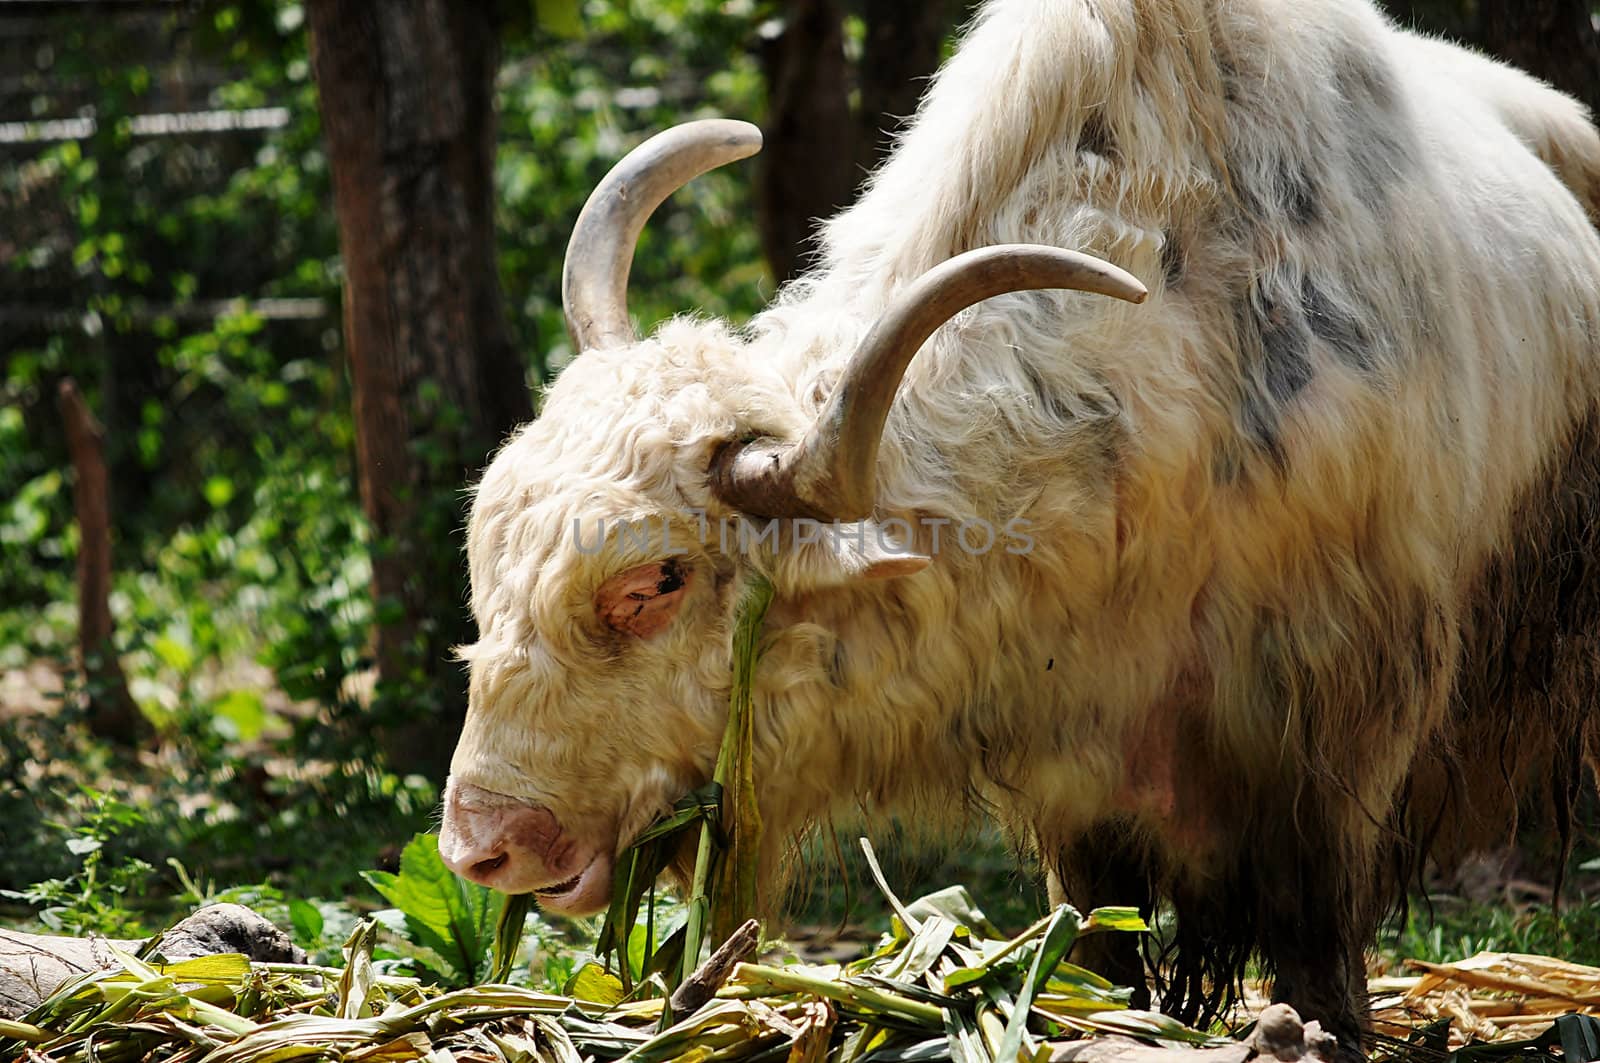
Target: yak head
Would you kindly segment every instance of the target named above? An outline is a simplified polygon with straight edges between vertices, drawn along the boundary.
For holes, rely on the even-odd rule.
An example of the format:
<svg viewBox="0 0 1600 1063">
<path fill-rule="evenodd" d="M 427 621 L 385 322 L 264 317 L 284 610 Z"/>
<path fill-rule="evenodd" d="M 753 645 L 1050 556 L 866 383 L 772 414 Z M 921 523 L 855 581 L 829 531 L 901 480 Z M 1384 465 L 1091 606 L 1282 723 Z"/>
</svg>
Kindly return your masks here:
<svg viewBox="0 0 1600 1063">
<path fill-rule="evenodd" d="M 859 592 L 869 581 L 912 576 L 931 563 L 872 523 L 878 441 L 903 372 L 920 345 L 952 314 L 992 294 L 1029 288 L 1070 287 L 1139 300 L 1145 291 L 1134 278 L 1096 259 L 1052 247 L 996 246 L 958 256 L 909 285 L 862 338 L 826 401 L 807 403 L 770 357 L 719 323 L 675 320 L 644 341 L 634 337 L 626 311 L 626 282 L 634 245 L 650 211 L 697 173 L 759 150 L 759 132 L 742 122 L 706 121 L 676 127 L 636 148 L 596 189 L 575 226 L 565 265 L 562 299 L 578 356 L 547 393 L 539 419 L 521 428 L 494 458 L 473 496 L 467 544 L 478 642 L 461 650 L 470 672 L 469 710 L 447 787 L 439 851 L 457 874 L 509 893 L 536 892 L 544 906 L 576 914 L 598 910 L 607 902 L 614 856 L 657 815 L 711 775 L 727 713 L 733 616 L 741 590 L 756 571 L 772 581 L 780 597 Z M 827 663 L 800 653 L 771 666 L 769 714 L 830 693 Z M 764 766 L 775 770 L 783 750 L 768 748 Z"/>
</svg>

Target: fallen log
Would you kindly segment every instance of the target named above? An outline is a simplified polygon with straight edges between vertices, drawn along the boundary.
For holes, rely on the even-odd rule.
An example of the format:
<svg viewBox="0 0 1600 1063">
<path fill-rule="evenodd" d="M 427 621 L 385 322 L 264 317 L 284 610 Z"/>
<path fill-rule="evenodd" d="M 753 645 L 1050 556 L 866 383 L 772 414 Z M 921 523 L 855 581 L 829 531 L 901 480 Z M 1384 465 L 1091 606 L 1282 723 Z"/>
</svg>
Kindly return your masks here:
<svg viewBox="0 0 1600 1063">
<path fill-rule="evenodd" d="M 63 983 L 82 974 L 120 965 L 111 947 L 130 953 L 138 951 L 145 942 L 137 940 L 111 940 L 100 937 L 77 938 L 23 933 L 0 929 L 0 1018 L 17 1018 L 38 1005 Z M 306 962 L 306 956 L 282 930 L 252 910 L 237 904 L 217 904 L 202 908 L 164 933 L 155 951 L 170 962 L 236 951 L 257 962 Z"/>
</svg>

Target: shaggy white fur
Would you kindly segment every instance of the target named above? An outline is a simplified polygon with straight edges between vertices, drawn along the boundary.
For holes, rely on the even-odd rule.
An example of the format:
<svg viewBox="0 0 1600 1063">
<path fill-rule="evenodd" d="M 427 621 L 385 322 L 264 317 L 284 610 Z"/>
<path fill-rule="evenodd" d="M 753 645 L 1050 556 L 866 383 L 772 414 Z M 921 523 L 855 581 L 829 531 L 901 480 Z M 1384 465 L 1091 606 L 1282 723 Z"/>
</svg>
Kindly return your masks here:
<svg viewBox="0 0 1600 1063">
<path fill-rule="evenodd" d="M 456 779 L 553 809 L 566 830 L 623 844 L 674 798 L 709 776 L 727 706 L 730 610 L 747 571 L 768 571 L 779 589 L 759 678 L 758 781 L 771 838 L 854 808 L 939 817 L 985 802 L 1070 882 L 1069 848 L 1097 824 L 1115 822 L 1152 873 L 1194 896 L 1217 884 L 1261 907 L 1246 930 L 1300 1004 L 1349 1039 L 1361 1007 L 1265 942 L 1289 894 L 1310 913 L 1301 930 L 1337 923 L 1368 932 L 1403 789 L 1456 710 L 1471 715 L 1460 675 L 1504 648 L 1483 632 L 1492 572 L 1552 549 L 1553 491 L 1591 468 L 1576 448 L 1600 391 L 1600 142 L 1578 104 L 1516 71 L 1390 26 L 1365 0 L 997 0 L 985 7 L 860 202 L 825 225 L 820 263 L 739 335 L 719 323 L 678 319 L 631 347 L 582 354 L 550 388 L 540 415 L 497 454 L 474 494 L 468 552 L 480 641 L 470 648 L 471 708 L 452 771 Z M 742 553 L 722 549 L 706 467 L 719 445 L 754 433 L 799 437 L 857 343 L 898 290 L 930 267 L 973 247 L 1016 241 L 1088 250 L 1134 272 L 1153 292 L 1141 308 L 1071 292 L 997 297 L 958 316 L 927 343 L 908 373 L 880 452 L 878 520 L 906 519 L 932 566 L 905 579 L 866 580 L 825 542 Z M 580 552 L 573 526 L 623 519 L 667 524 L 699 574 L 672 626 L 651 640 L 623 638 L 595 618 L 595 588 L 658 552 L 613 538 L 599 553 Z M 1026 523 L 1032 551 L 968 553 L 928 518 Z M 1307 849 L 1282 882 L 1251 872 L 1247 844 Z"/>
</svg>

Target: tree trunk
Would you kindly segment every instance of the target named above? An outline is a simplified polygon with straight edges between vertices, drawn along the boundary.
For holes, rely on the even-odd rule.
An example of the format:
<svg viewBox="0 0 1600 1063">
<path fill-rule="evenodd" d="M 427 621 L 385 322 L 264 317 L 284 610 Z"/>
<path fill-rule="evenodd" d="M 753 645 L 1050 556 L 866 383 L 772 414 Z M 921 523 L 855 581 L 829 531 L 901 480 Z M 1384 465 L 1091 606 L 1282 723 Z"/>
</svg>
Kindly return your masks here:
<svg viewBox="0 0 1600 1063">
<path fill-rule="evenodd" d="M 860 62 L 854 69 L 846 59 L 842 31 L 843 12 L 837 0 L 786 0 L 781 31 L 765 42 L 762 56 L 769 100 L 758 192 L 758 220 L 764 253 L 779 282 L 803 272 L 817 223 L 851 204 L 862 180 L 890 146 L 892 133 L 913 113 L 931 75 L 938 66 L 942 44 L 965 6 L 961 0 L 865 0 L 862 13 L 866 31 Z M 853 112 L 850 102 L 852 86 L 859 88 L 859 103 Z"/>
<path fill-rule="evenodd" d="M 860 68 L 861 102 L 859 123 L 864 154 L 857 160 L 867 170 L 876 165 L 892 146 L 892 136 L 912 117 L 932 75 L 940 64 L 942 45 L 959 21 L 965 6 L 962 0 L 863 0 L 863 13 L 866 31 Z"/>
<path fill-rule="evenodd" d="M 1477 40 L 1476 11 L 1461 0 L 1380 0 L 1381 6 L 1403 25 L 1431 33 L 1441 34 L 1458 41 L 1472 42 Z"/>
<path fill-rule="evenodd" d="M 1595 113 L 1600 114 L 1600 34 L 1596 28 L 1590 0 L 1481 0 L 1482 42 L 1487 50 L 1583 101 Z"/>
<path fill-rule="evenodd" d="M 113 625 L 109 600 L 113 570 L 109 486 L 103 430 L 69 377 L 59 384 L 58 398 L 74 473 L 74 506 L 79 529 L 77 572 L 79 614 L 78 642 L 87 720 L 91 733 L 124 747 L 133 747 L 148 730 L 148 724 L 130 694 L 113 641 Z"/>
<path fill-rule="evenodd" d="M 363 0 L 314 0 L 309 6 L 313 66 L 331 169 L 345 275 L 345 336 L 353 387 L 360 492 L 373 535 L 373 589 L 378 609 L 376 644 L 380 704 L 400 713 L 383 738 L 392 768 L 442 777 L 464 712 L 464 682 L 448 650 L 470 637 L 460 539 L 461 493 L 508 430 L 532 414 L 522 363 L 510 344 L 498 282 L 493 231 L 494 79 L 498 51 L 493 3 L 462 0 L 399 0 L 378 6 Z"/>
<path fill-rule="evenodd" d="M 1383 0 L 1384 6 L 1403 23 L 1475 46 L 1544 80 L 1584 102 L 1595 113 L 1600 115 L 1600 33 L 1596 27 L 1593 0 L 1480 0 L 1475 5 L 1456 0 Z"/>
<path fill-rule="evenodd" d="M 849 105 L 849 80 L 841 30 L 841 12 L 834 0 L 787 0 L 782 31 L 765 42 L 762 57 L 770 96 L 758 182 L 758 222 L 764 254 L 779 283 L 803 272 L 816 223 L 851 202 L 859 173 L 856 167 L 858 140 Z"/>
</svg>

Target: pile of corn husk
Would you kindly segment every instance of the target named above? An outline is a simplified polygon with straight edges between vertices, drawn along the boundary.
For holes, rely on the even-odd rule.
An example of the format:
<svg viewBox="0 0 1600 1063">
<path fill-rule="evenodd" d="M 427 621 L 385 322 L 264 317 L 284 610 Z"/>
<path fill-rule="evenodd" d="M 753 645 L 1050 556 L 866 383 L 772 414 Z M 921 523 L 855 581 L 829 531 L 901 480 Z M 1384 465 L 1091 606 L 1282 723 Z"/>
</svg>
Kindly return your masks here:
<svg viewBox="0 0 1600 1063">
<path fill-rule="evenodd" d="M 1448 1045 L 1455 1049 L 1474 1043 L 1503 1043 L 1533 1040 L 1545 1034 L 1559 1017 L 1570 1014 L 1600 1017 L 1600 969 L 1537 955 L 1485 952 L 1454 963 L 1436 964 L 1410 959 L 1405 966 L 1418 973 L 1408 976 L 1375 978 L 1370 984 L 1375 1029 L 1392 1036 L 1408 1036 L 1414 1031 L 1448 1019 Z"/>
<path fill-rule="evenodd" d="M 298 1060 L 458 1063 L 576 1063 L 588 1059 L 651 1063 L 670 1059 L 868 1063 L 991 1063 L 998 1059 L 1047 1060 L 1052 1042 L 1105 1030 L 1169 1044 L 1207 1044 L 1215 1040 L 1163 1016 L 1126 1009 L 1127 991 L 1063 959 L 1082 934 L 1139 930 L 1138 916 L 1125 909 L 1102 909 L 1084 918 L 1064 906 L 1016 937 L 999 935 L 961 887 L 954 887 L 897 907 L 891 931 L 871 954 L 850 965 L 741 963 L 717 995 L 701 1009 L 662 1028 L 663 998 L 613 1000 L 610 991 L 566 996 L 501 984 L 447 992 L 375 971 L 371 958 L 377 928 L 365 923 L 348 941 L 344 968 L 251 963 L 239 955 L 220 955 L 168 965 L 119 952 L 120 967 L 79 977 L 18 1021 L 0 1021 L 0 1059 L 78 1063 L 160 1060 L 176 1063 L 291 1063 Z M 606 987 L 605 979 L 577 979 L 579 984 Z"/>
</svg>

